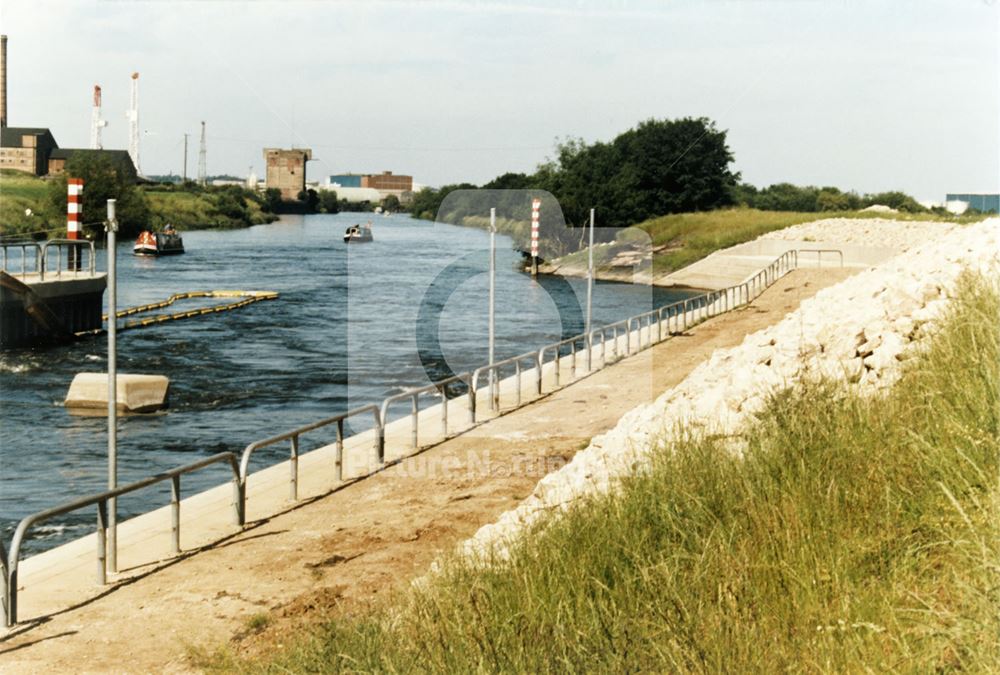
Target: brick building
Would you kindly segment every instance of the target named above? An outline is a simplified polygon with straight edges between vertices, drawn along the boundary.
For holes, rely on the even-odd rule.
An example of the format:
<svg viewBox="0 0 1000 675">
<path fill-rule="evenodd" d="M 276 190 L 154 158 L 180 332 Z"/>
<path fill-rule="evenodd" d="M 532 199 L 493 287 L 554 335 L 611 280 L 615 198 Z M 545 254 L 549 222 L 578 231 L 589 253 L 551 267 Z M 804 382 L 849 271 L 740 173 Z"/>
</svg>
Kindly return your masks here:
<svg viewBox="0 0 1000 675">
<path fill-rule="evenodd" d="M 58 146 L 50 130 L 46 128 L 10 127 L 3 126 L 0 130 L 0 168 L 17 170 L 39 176 L 45 175 L 48 171 L 49 156 Z"/>
<path fill-rule="evenodd" d="M 393 174 L 391 171 L 384 171 L 381 174 L 365 175 L 361 177 L 361 187 L 372 188 L 379 191 L 383 198 L 391 194 L 403 200 L 404 196 L 412 192 L 413 186 L 413 176 Z"/>
<path fill-rule="evenodd" d="M 312 153 L 310 149 L 291 149 L 265 148 L 263 152 L 266 167 L 265 188 L 279 188 L 283 199 L 294 200 L 298 198 L 298 194 L 305 189 L 306 175 L 306 162 L 312 158 Z"/>
</svg>

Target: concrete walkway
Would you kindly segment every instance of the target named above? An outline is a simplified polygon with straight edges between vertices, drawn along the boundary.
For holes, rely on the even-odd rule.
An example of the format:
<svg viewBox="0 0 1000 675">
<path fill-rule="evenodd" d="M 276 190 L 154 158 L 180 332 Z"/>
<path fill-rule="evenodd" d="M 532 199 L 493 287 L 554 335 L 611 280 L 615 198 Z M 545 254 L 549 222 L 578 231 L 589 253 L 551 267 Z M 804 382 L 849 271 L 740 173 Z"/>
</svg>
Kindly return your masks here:
<svg viewBox="0 0 1000 675">
<path fill-rule="evenodd" d="M 301 457 L 298 504 L 289 501 L 288 462 L 251 475 L 248 490 L 248 528 L 238 533 L 232 525 L 229 485 L 188 498 L 182 505 L 182 557 L 170 556 L 169 513 L 165 508 L 120 525 L 119 575 L 111 575 L 109 587 L 95 587 L 95 538 L 90 536 L 25 561 L 21 570 L 20 619 L 29 622 L 0 637 L 0 672 L 183 672 L 192 668 L 185 652 L 191 646 L 213 649 L 238 636 L 249 634 L 248 619 L 266 612 L 268 628 L 260 635 L 235 642 L 238 649 L 250 650 L 292 639 L 304 622 L 330 611 L 366 604 L 426 570 L 430 562 L 528 495 L 541 477 L 565 463 L 595 435 L 610 429 L 624 413 L 678 383 L 716 348 L 737 345 L 745 335 L 775 323 L 818 290 L 847 276 L 852 270 L 798 270 L 782 279 L 748 307 L 710 320 L 681 335 L 579 380 L 574 384 L 438 444 L 367 479 L 337 487 L 330 447 Z M 346 444 L 344 464 L 348 478 L 372 465 L 372 436 L 362 435 Z M 388 458 L 409 454 L 410 422 L 402 419 L 388 428 Z M 439 407 L 421 415 L 421 443 L 441 437 Z M 448 403 L 450 424 L 464 420 L 461 398 Z"/>
</svg>

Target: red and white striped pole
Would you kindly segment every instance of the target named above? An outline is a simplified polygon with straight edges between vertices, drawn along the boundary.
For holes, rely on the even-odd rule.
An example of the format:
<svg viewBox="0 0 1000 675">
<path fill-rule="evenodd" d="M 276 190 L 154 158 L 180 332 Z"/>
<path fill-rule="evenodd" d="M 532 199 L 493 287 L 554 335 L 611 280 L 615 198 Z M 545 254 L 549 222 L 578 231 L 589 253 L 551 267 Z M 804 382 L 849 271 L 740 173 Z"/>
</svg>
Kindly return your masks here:
<svg viewBox="0 0 1000 675">
<path fill-rule="evenodd" d="M 83 179 L 77 178 L 67 178 L 67 239 L 73 240 L 82 239 L 82 205 Z M 71 246 L 69 250 L 69 264 L 71 269 L 81 269 L 82 262 L 79 247 Z"/>
<path fill-rule="evenodd" d="M 539 227 L 540 219 L 540 212 L 541 200 L 536 198 L 532 200 L 531 241 L 531 249 L 532 263 L 531 272 L 532 276 L 537 276 L 538 260 Z"/>
</svg>

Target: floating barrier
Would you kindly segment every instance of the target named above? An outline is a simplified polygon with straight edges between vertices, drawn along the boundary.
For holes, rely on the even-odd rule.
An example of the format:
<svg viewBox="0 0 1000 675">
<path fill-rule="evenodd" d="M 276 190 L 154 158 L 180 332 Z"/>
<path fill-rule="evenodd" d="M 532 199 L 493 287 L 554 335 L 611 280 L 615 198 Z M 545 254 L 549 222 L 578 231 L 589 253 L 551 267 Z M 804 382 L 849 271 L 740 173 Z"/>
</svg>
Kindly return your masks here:
<svg viewBox="0 0 1000 675">
<path fill-rule="evenodd" d="M 120 319 L 168 307 L 181 300 L 200 298 L 225 298 L 236 299 L 234 302 L 167 314 L 161 314 L 125 322 L 117 328 L 119 332 L 132 329 L 151 326 L 173 321 L 201 316 L 233 310 L 261 301 L 277 299 L 280 295 L 276 292 L 270 291 L 211 290 L 213 291 L 196 291 L 174 294 L 164 301 L 142 305 L 121 310 L 116 313 L 116 318 Z M 99 330 L 76 333 L 77 336 L 95 335 L 105 332 L 105 328 Z M 105 313 L 101 319 L 106 322 L 109 318 Z"/>
</svg>

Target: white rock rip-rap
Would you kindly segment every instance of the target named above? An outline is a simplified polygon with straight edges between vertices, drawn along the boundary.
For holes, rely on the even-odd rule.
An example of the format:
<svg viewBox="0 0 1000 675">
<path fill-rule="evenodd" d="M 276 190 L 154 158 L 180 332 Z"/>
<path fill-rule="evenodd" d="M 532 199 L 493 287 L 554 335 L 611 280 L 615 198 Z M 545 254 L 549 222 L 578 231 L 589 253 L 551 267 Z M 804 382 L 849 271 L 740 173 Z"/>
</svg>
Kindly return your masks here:
<svg viewBox="0 0 1000 675">
<path fill-rule="evenodd" d="M 618 478 L 638 470 L 654 447 L 684 428 L 734 437 L 751 414 L 762 409 L 771 394 L 810 377 L 845 379 L 869 394 L 891 385 L 899 376 L 902 362 L 923 338 L 932 332 L 947 306 L 962 269 L 978 270 L 994 277 L 1000 274 L 1000 219 L 994 218 L 971 226 L 942 228 L 940 236 L 818 293 L 775 325 L 750 335 L 737 347 L 717 350 L 683 381 L 650 404 L 637 407 L 623 416 L 615 428 L 597 437 L 565 467 L 544 477 L 527 499 L 461 545 L 462 553 L 479 557 L 492 553 L 502 558 L 510 541 L 547 511 L 563 508 L 582 496 L 608 491 Z"/>
</svg>

